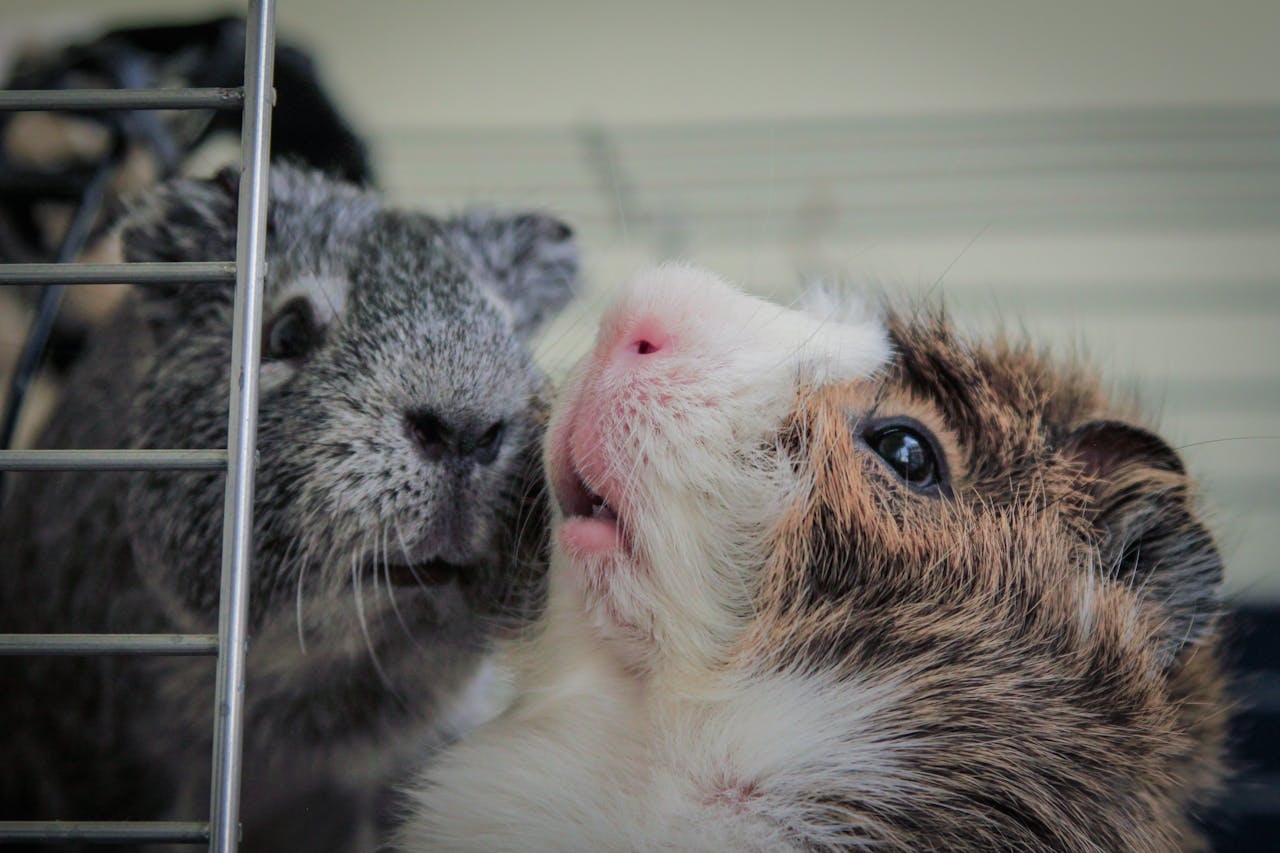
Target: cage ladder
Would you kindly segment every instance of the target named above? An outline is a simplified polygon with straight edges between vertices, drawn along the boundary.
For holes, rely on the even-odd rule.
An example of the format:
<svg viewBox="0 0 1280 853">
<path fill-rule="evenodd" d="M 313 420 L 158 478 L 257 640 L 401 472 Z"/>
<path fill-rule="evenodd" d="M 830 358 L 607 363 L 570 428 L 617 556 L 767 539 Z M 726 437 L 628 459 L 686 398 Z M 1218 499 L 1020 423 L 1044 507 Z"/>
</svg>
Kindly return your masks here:
<svg viewBox="0 0 1280 853">
<path fill-rule="evenodd" d="M 241 109 L 243 114 L 235 263 L 0 264 L 0 285 L 36 284 L 153 283 L 193 284 L 235 281 L 228 442 L 226 448 L 206 450 L 51 450 L 0 452 L 0 470 L 23 471 L 83 470 L 226 470 L 218 634 L 214 635 L 127 634 L 105 635 L 0 635 L 0 655 L 217 655 L 210 818 L 208 822 L 138 821 L 0 821 L 0 842 L 207 843 L 210 851 L 233 853 L 238 847 L 249 563 L 251 552 L 262 290 L 264 281 L 268 165 L 275 44 L 275 0 L 249 0 L 243 87 L 129 90 L 0 91 L 0 110 Z"/>
</svg>

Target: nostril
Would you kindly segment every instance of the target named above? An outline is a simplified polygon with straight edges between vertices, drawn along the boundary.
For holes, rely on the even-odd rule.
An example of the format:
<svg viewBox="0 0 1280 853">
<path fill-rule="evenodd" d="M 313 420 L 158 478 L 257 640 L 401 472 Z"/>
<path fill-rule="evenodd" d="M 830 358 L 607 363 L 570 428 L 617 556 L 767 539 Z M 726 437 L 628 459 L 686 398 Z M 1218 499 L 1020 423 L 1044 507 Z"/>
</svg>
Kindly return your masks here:
<svg viewBox="0 0 1280 853">
<path fill-rule="evenodd" d="M 666 323 L 654 316 L 640 317 L 628 324 L 628 328 L 621 340 L 625 344 L 623 350 L 639 356 L 655 355 L 668 349 L 672 343 L 672 337 Z"/>
<path fill-rule="evenodd" d="M 407 413 L 406 419 L 409 433 L 426 457 L 432 461 L 439 461 L 456 452 L 453 431 L 434 413 L 424 410 L 418 410 Z"/>
<path fill-rule="evenodd" d="M 447 420 L 429 409 L 409 410 L 406 414 L 406 425 L 408 434 L 426 459 L 433 462 L 444 462 L 450 460 L 473 462 L 482 465 L 487 465 L 495 461 L 501 450 L 506 427 L 503 421 L 494 422 L 482 431 L 464 418 Z"/>
<path fill-rule="evenodd" d="M 479 438 L 475 443 L 473 454 L 476 462 L 482 465 L 490 464 L 497 458 L 505 432 L 505 423 L 500 421 L 490 426 Z"/>
</svg>

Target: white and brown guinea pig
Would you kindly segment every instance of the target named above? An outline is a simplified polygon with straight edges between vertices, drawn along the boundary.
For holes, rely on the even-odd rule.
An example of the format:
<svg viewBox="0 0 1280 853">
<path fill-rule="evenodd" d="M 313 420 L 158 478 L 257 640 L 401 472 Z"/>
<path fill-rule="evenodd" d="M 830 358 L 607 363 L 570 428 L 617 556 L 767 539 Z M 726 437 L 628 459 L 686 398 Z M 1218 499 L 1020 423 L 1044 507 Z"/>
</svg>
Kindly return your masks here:
<svg viewBox="0 0 1280 853">
<path fill-rule="evenodd" d="M 801 313 L 762 302 L 695 268 L 669 264 L 637 276 L 606 314 L 595 346 L 563 388 L 547 439 L 546 472 L 559 504 L 549 606 L 537 630 L 507 651 L 517 698 L 504 714 L 440 755 L 417 781 L 398 842 L 402 850 L 1172 850 L 1202 848 L 1193 818 L 1220 782 L 1225 708 L 1215 640 L 1221 562 L 1195 511 L 1184 467 L 1167 444 L 1109 404 L 1093 376 L 1014 343 L 964 341 L 937 312 L 881 313 L 829 302 Z"/>
</svg>

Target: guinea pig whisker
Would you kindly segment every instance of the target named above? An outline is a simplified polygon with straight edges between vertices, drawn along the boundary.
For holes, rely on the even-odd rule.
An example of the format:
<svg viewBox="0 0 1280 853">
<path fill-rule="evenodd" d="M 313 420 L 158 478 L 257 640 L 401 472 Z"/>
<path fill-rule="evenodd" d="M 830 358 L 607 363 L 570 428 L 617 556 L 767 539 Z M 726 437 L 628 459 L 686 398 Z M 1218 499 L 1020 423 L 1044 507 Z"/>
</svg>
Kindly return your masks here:
<svg viewBox="0 0 1280 853">
<path fill-rule="evenodd" d="M 1234 436 L 1203 440 L 1188 443 L 1177 446 L 1174 449 L 1179 451 L 1184 449 L 1220 443 L 1240 441 L 1273 441 L 1280 440 L 1280 435 L 1250 435 L 1248 436 Z"/>
<path fill-rule="evenodd" d="M 392 608 L 401 626 L 406 637 L 417 650 L 424 653 L 428 651 L 421 643 L 407 624 L 398 608 L 396 600 L 396 590 L 391 578 L 390 560 L 384 560 L 387 582 L 391 596 Z M 406 565 L 412 565 L 411 556 L 396 516 L 392 514 L 391 518 L 396 534 L 401 553 Z M 425 589 L 425 586 L 414 574 L 419 587 Z M 389 554 L 389 549 L 384 544 L 384 554 Z M 387 531 L 384 527 L 384 537 Z"/>
<path fill-rule="evenodd" d="M 940 287 L 945 277 L 968 252 L 992 225 L 993 220 L 988 220 L 973 236 L 937 277 L 924 295 L 924 300 L 929 300 Z"/>
<path fill-rule="evenodd" d="M 642 461 L 644 449 L 653 433 L 652 429 L 646 428 L 640 430 L 639 444 L 635 441 L 636 430 L 620 429 L 621 434 L 626 437 L 628 446 L 625 452 L 612 454 L 605 469 L 605 478 L 618 477 L 625 488 L 630 489 L 634 482 L 633 475 Z M 632 470 L 630 474 L 623 471 L 621 466 L 630 462 Z"/>
<path fill-rule="evenodd" d="M 400 550 L 402 558 L 406 566 L 412 567 L 413 561 L 410 550 L 406 542 L 397 517 L 393 514 L 391 518 L 397 536 L 397 540 Z M 423 585 L 416 573 L 413 573 L 414 580 L 421 589 Z M 387 573 L 388 582 L 390 585 L 390 567 L 388 560 Z"/>
<path fill-rule="evenodd" d="M 337 317 L 341 314 L 333 297 L 328 290 L 326 286 L 334 281 L 326 276 L 318 276 L 315 280 L 316 288 L 332 313 L 331 317 Z"/>
<path fill-rule="evenodd" d="M 413 636 L 398 606 L 395 586 L 392 581 L 389 554 L 388 530 L 384 524 L 381 535 L 383 542 L 381 567 L 387 588 L 392 611 L 407 637 L 412 641 Z M 375 562 L 375 574 L 379 567 Z M 403 539 L 401 538 L 402 553 L 403 551 Z"/>
<path fill-rule="evenodd" d="M 305 656 L 307 652 L 304 627 L 303 600 L 303 577 L 306 567 L 306 561 L 301 559 L 298 563 L 298 575 L 295 579 L 295 623 L 300 651 Z M 299 542 L 298 538 L 292 538 L 280 566 L 280 572 L 290 572 L 291 566 Z"/>
<path fill-rule="evenodd" d="M 590 318 L 584 313 L 580 313 L 569 322 L 553 337 L 542 337 L 533 351 L 534 362 L 542 363 L 548 353 L 556 349 L 571 335 L 579 339 L 584 337 L 589 338 L 594 335 L 581 335 L 588 323 Z M 555 372 L 563 372 L 565 365 Z"/>
<path fill-rule="evenodd" d="M 365 645 L 370 657 L 372 665 L 382 684 L 393 694 L 396 694 L 390 680 L 384 670 L 376 652 L 368 627 L 364 604 L 361 577 L 363 573 L 363 565 L 362 550 L 358 549 L 353 552 L 351 566 L 352 583 L 358 622 Z"/>
<path fill-rule="evenodd" d="M 809 334 L 779 356 L 778 360 L 771 366 L 771 370 L 777 368 L 790 362 L 800 353 L 821 333 L 834 321 L 836 309 L 834 305 L 824 317 L 817 321 Z M 757 312 L 764 307 L 760 306 Z"/>
<path fill-rule="evenodd" d="M 526 502 L 532 498 L 542 502 L 548 500 L 547 489 L 544 483 L 539 482 L 536 486 L 531 487 L 527 485 L 522 488 L 521 494 L 517 495 L 515 534 L 512 545 L 514 549 L 518 551 L 519 546 L 525 539 L 533 525 L 542 523 L 539 513 L 531 508 Z"/>
<path fill-rule="evenodd" d="M 379 535 L 376 529 L 372 533 L 372 550 L 369 555 L 369 573 L 373 594 L 373 602 L 377 612 L 381 614 L 381 596 L 379 546 Z"/>
</svg>

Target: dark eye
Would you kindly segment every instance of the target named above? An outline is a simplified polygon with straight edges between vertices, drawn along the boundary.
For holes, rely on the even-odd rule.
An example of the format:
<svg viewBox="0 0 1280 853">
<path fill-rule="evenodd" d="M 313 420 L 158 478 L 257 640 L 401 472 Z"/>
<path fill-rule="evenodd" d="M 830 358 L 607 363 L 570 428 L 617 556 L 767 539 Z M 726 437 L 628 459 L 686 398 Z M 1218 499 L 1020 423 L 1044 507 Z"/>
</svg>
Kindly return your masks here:
<svg viewBox="0 0 1280 853">
<path fill-rule="evenodd" d="M 935 492 L 945 487 L 943 468 L 934 440 L 925 430 L 914 423 L 906 424 L 898 422 L 876 425 L 863 434 L 868 446 L 908 485 L 921 492 Z"/>
<path fill-rule="evenodd" d="M 320 340 L 320 333 L 308 301 L 300 298 L 287 303 L 270 322 L 264 331 L 264 358 L 275 360 L 296 360 L 304 357 L 316 347 Z"/>
</svg>

